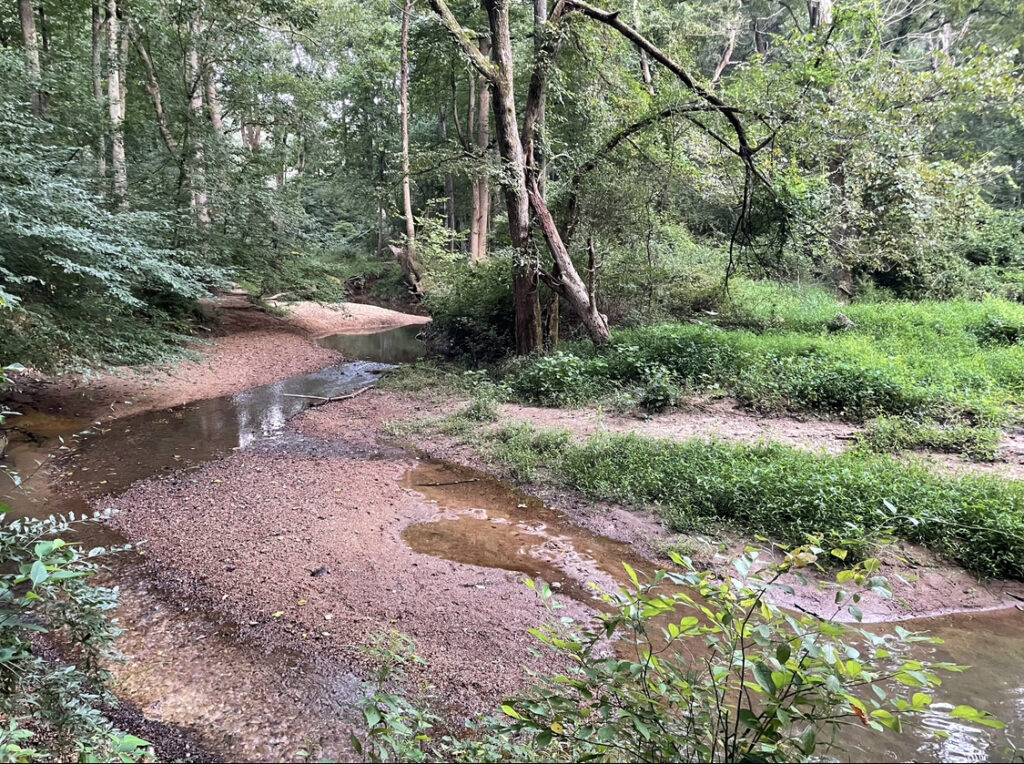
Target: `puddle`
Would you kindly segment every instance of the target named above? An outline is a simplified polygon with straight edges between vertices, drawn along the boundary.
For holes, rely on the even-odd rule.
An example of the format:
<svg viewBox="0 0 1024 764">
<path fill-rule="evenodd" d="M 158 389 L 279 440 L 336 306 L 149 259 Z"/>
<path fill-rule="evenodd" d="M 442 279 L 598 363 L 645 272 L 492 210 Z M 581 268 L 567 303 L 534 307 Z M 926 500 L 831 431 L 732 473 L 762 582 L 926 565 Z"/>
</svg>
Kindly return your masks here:
<svg viewBox="0 0 1024 764">
<path fill-rule="evenodd" d="M 338 351 L 347 359 L 351 358 L 392 364 L 409 363 L 424 357 L 427 347 L 418 337 L 423 331 L 423 325 L 413 325 L 367 334 L 336 334 L 317 340 L 320 346 Z"/>
<path fill-rule="evenodd" d="M 588 531 L 571 523 L 566 515 L 487 474 L 458 465 L 437 461 L 426 461 L 411 469 L 402 480 L 403 487 L 413 489 L 451 515 L 436 521 L 412 525 L 403 532 L 403 538 L 414 551 L 463 563 L 518 572 L 546 581 L 556 590 L 588 605 L 597 606 L 594 592 L 586 584 L 592 582 L 611 590 L 628 581 L 621 563 L 625 562 L 640 570 L 649 569 L 652 563 L 635 553 L 629 545 Z"/>
<path fill-rule="evenodd" d="M 635 554 L 630 546 L 574 526 L 564 514 L 486 474 L 443 462 L 424 462 L 408 472 L 401 483 L 438 505 L 444 514 L 438 521 L 412 525 L 402 535 L 414 551 L 463 563 L 513 571 L 543 579 L 565 595 L 596 607 L 588 581 L 607 588 L 628 583 L 621 563 L 625 562 L 641 572 L 653 570 L 652 562 Z M 973 727 L 936 713 L 913 719 L 899 736 L 892 733 L 864 735 L 850 728 L 846 751 L 833 751 L 839 761 L 1005 761 L 1005 739 L 1024 740 L 1024 614 L 1013 609 L 968 615 L 956 615 L 902 622 L 906 629 L 927 632 L 944 640 L 943 645 L 920 645 L 915 654 L 936 662 L 950 662 L 973 666 L 966 674 L 944 674 L 945 684 L 930 691 L 939 709 L 949 710 L 962 703 L 985 709 L 1008 723 L 1006 734 Z M 938 730 L 950 736 L 942 742 L 933 736 Z M 871 628 L 884 631 L 884 623 Z"/>
</svg>

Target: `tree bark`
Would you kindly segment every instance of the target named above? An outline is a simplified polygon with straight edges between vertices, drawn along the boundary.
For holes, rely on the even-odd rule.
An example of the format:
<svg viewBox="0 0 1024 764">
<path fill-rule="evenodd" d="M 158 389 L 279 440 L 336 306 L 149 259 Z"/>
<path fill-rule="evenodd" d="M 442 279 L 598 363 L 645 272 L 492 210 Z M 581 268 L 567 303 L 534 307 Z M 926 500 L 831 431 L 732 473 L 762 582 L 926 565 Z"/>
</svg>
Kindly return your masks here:
<svg viewBox="0 0 1024 764">
<path fill-rule="evenodd" d="M 403 11 L 401 39 L 400 84 L 400 98 L 403 182 L 402 187 L 405 222 L 406 238 L 402 252 L 398 256 L 404 275 L 412 290 L 417 294 L 421 293 L 421 269 L 417 261 L 415 234 L 415 224 L 411 196 L 409 121 L 409 60 L 408 56 L 409 32 L 412 9 L 412 0 L 405 0 Z"/>
<path fill-rule="evenodd" d="M 111 127 L 111 150 L 112 196 L 117 209 L 126 209 L 128 205 L 127 194 L 128 190 L 127 167 L 124 139 L 124 92 L 122 85 L 124 66 L 120 36 L 120 25 L 117 0 L 107 0 L 107 43 L 108 65 L 107 90 L 108 110 Z"/>
<path fill-rule="evenodd" d="M 474 263 L 481 262 L 487 258 L 491 195 L 487 174 L 481 174 L 474 177 L 472 189 L 472 213 L 470 235 L 470 261 Z M 475 89 L 479 93 L 478 112 L 475 118 L 476 126 L 475 143 L 478 155 L 481 159 L 485 157 L 490 141 L 490 127 L 491 93 L 488 80 L 480 75 L 478 85 Z M 490 46 L 486 40 L 482 40 L 480 46 L 481 52 L 489 56 Z M 471 88 L 471 102 L 473 92 Z"/>
<path fill-rule="evenodd" d="M 811 29 L 829 26 L 832 22 L 833 0 L 807 0 L 809 23 Z"/>
<path fill-rule="evenodd" d="M 204 144 L 201 136 L 203 113 L 203 74 L 198 51 L 198 45 L 201 29 L 201 20 L 197 9 L 188 20 L 189 45 L 186 60 L 186 82 L 189 111 L 189 134 L 191 145 L 189 180 L 192 209 L 201 227 L 208 227 L 211 221 L 208 200 L 204 148 Z"/>
<path fill-rule="evenodd" d="M 91 9 L 92 13 L 92 46 L 91 51 L 93 98 L 101 108 L 104 103 L 104 97 L 102 75 L 102 65 L 103 25 L 99 0 L 93 0 Z M 96 140 L 96 154 L 97 174 L 102 180 L 106 175 L 106 138 L 105 131 L 101 129 Z"/>
<path fill-rule="evenodd" d="M 606 316 L 599 312 L 594 286 L 593 245 L 591 240 L 589 247 L 592 265 L 589 286 L 583 282 L 573 264 L 544 199 L 534 179 L 530 192 L 531 204 L 549 249 L 555 260 L 559 273 L 558 281 L 551 280 L 549 286 L 567 300 L 570 306 L 583 323 L 595 345 L 600 345 L 609 342 L 611 337 Z"/>
<path fill-rule="evenodd" d="M 170 153 L 177 158 L 179 154 L 178 142 L 171 133 L 164 111 L 161 91 L 152 60 L 144 43 L 136 33 L 134 37 L 135 48 L 145 68 L 147 77 L 146 89 L 150 96 L 154 108 L 158 129 L 165 146 Z"/>
<path fill-rule="evenodd" d="M 34 9 L 30 0 L 18 0 L 18 9 L 26 68 L 28 74 L 33 83 L 34 89 L 31 102 L 32 113 L 37 117 L 42 117 L 44 112 L 44 96 L 41 83 L 41 68 L 39 46 L 37 34 Z"/>
<path fill-rule="evenodd" d="M 509 179 L 504 183 L 511 242 L 516 252 L 516 262 L 514 268 L 514 292 L 516 351 L 518 355 L 525 355 L 541 349 L 543 341 L 539 295 L 539 266 L 536 253 L 532 245 L 530 227 L 530 201 L 526 184 L 526 158 L 520 135 L 515 103 L 514 76 L 514 61 L 510 29 L 509 0 L 484 0 L 490 24 L 494 76 L 492 80 L 496 136 L 505 168 L 502 174 Z"/>
<path fill-rule="evenodd" d="M 445 210 L 445 225 L 453 233 L 457 230 L 456 219 L 456 206 L 454 176 L 449 169 L 444 176 Z M 448 135 L 447 124 L 447 106 L 442 104 L 439 108 L 439 132 L 443 143 L 447 144 Z"/>
<path fill-rule="evenodd" d="M 216 75 L 212 65 L 208 64 L 204 70 L 204 84 L 207 110 L 210 122 L 217 136 L 223 136 L 224 130 L 224 125 L 223 118 L 216 86 Z"/>
</svg>

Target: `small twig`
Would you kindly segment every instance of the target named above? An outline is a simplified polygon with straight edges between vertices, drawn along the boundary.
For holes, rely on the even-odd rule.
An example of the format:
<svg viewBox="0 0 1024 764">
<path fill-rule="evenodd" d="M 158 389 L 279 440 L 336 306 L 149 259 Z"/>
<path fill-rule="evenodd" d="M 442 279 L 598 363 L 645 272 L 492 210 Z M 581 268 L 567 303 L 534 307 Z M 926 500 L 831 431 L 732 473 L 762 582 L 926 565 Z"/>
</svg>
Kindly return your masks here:
<svg viewBox="0 0 1024 764">
<path fill-rule="evenodd" d="M 422 483 L 418 484 L 414 484 L 414 487 L 436 487 L 456 485 L 479 482 L 481 478 L 473 478 L 471 479 L 461 480 L 446 482 Z"/>
</svg>

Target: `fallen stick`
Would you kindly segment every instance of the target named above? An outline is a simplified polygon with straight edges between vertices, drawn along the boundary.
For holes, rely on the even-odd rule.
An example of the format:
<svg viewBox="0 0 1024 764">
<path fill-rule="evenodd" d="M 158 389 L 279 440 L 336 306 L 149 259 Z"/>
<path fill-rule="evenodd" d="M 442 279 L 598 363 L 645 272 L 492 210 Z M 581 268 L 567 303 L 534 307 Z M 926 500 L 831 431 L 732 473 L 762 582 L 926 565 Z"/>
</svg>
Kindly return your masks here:
<svg viewBox="0 0 1024 764">
<path fill-rule="evenodd" d="M 318 401 L 318 402 L 311 405 L 316 406 L 323 405 L 330 402 L 337 402 L 353 398 L 373 388 L 373 385 L 369 385 L 356 391 L 344 395 L 332 397 L 327 397 L 303 394 L 283 394 L 284 397 L 292 397 L 308 399 Z"/>
<path fill-rule="evenodd" d="M 481 478 L 471 478 L 473 479 L 457 480 L 458 481 L 442 482 L 426 483 L 414 484 L 414 487 L 436 487 L 456 485 L 479 482 Z"/>
</svg>

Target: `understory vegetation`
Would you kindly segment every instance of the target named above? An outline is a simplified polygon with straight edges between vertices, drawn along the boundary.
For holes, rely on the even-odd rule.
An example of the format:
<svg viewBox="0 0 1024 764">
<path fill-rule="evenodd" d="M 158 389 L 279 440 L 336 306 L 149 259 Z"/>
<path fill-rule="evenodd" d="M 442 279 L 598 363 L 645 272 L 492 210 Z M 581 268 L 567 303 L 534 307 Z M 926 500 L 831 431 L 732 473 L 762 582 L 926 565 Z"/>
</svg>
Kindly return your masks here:
<svg viewBox="0 0 1024 764">
<path fill-rule="evenodd" d="M 567 431 L 535 428 L 522 424 L 502 426 L 479 434 L 485 454 L 509 469 L 519 479 L 550 481 L 595 499 L 616 501 L 629 506 L 655 508 L 671 531 L 705 531 L 710 523 L 726 523 L 746 535 L 759 534 L 790 545 L 800 545 L 813 536 L 826 546 L 845 549 L 853 559 L 864 559 L 880 543 L 892 537 L 918 542 L 981 576 L 1024 579 L 1024 488 L 1019 482 L 986 476 L 943 476 L 921 465 L 863 453 L 817 454 L 777 444 L 752 446 L 700 440 L 673 442 L 632 435 L 597 435 L 578 442 Z"/>
<path fill-rule="evenodd" d="M 119 631 L 110 615 L 118 602 L 116 590 L 92 583 L 107 549 L 81 550 L 77 544 L 65 540 L 83 525 L 99 519 L 70 516 L 38 520 L 9 518 L 9 509 L 0 503 L 0 557 L 5 563 L 0 579 L 0 712 L 5 720 L 0 728 L 0 762 L 54 761 L 136 761 L 153 759 L 149 742 L 117 730 L 103 714 L 103 705 L 115 702 L 106 685 L 109 662 L 118 658 L 113 642 Z"/>
<path fill-rule="evenodd" d="M 980 458 L 991 458 L 999 427 L 1016 420 L 1024 379 L 1024 347 L 1018 344 L 1024 325 L 1024 306 L 999 299 L 909 302 L 888 300 L 843 305 L 817 288 L 800 289 L 750 282 L 735 286 L 736 292 L 717 314 L 692 323 L 664 325 L 619 331 L 608 345 L 596 351 L 581 345 L 518 365 L 507 372 L 506 383 L 517 399 L 548 406 L 575 406 L 627 396 L 643 409 L 658 411 L 694 394 L 727 395 L 761 412 L 803 412 L 858 421 L 884 415 L 865 442 L 878 448 L 910 448 L 922 446 L 965 452 Z M 892 417 L 906 418 L 898 426 Z"/>
</svg>

